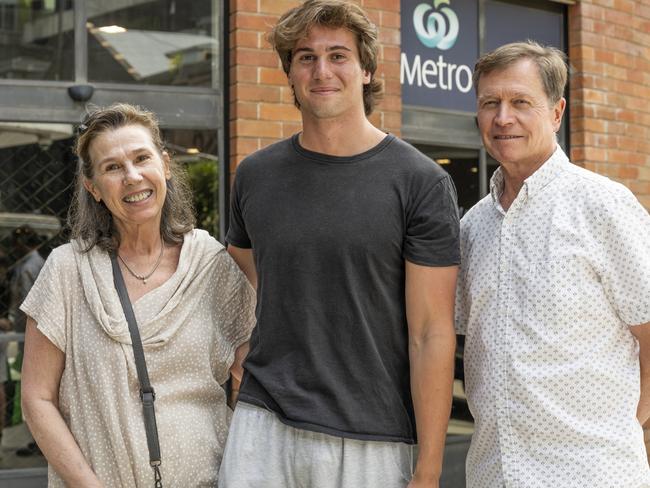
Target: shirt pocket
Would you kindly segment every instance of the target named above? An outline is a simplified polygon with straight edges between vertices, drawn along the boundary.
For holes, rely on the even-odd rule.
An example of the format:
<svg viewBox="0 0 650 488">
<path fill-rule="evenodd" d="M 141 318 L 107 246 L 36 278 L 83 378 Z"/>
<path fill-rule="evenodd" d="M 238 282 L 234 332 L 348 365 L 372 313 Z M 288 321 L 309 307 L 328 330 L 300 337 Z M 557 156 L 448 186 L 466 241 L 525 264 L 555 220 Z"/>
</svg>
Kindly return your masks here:
<svg viewBox="0 0 650 488">
<path fill-rule="evenodd" d="M 593 315 L 593 309 L 599 294 L 600 281 L 586 257 L 574 254 L 562 254 L 531 263 L 527 275 L 525 286 L 524 314 L 529 327 L 533 328 L 542 337 L 550 334 L 557 339 L 575 340 L 584 329 L 584 321 Z"/>
</svg>

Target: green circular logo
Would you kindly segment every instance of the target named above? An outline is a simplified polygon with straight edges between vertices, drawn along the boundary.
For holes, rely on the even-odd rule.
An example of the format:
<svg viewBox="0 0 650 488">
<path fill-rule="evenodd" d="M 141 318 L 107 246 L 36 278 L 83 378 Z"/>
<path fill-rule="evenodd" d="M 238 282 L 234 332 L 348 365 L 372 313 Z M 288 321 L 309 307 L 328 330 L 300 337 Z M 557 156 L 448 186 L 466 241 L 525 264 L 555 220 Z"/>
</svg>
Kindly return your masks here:
<svg viewBox="0 0 650 488">
<path fill-rule="evenodd" d="M 432 48 L 437 48 L 441 50 L 448 50 L 455 44 L 458 37 L 459 29 L 459 23 L 458 18 L 454 11 L 450 8 L 446 6 L 438 8 L 442 4 L 450 5 L 450 0 L 433 0 L 433 6 L 426 4 L 419 4 L 415 9 L 413 13 L 413 23 L 417 37 L 423 45 Z"/>
</svg>

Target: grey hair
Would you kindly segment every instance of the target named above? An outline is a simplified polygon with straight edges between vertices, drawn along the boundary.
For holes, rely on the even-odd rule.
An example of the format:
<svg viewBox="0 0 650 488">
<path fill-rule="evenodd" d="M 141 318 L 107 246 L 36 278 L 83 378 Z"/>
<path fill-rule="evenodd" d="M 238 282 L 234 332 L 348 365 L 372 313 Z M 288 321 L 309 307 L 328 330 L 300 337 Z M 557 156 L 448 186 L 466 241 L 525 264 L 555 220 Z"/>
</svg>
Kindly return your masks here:
<svg viewBox="0 0 650 488">
<path fill-rule="evenodd" d="M 473 83 L 477 94 L 481 75 L 504 69 L 521 60 L 529 59 L 537 66 L 546 96 L 553 105 L 563 97 L 568 77 L 567 57 L 563 52 L 556 48 L 549 46 L 544 46 L 532 40 L 522 42 L 511 43 L 501 46 L 490 52 L 483 54 L 476 63 L 473 75 Z"/>
</svg>

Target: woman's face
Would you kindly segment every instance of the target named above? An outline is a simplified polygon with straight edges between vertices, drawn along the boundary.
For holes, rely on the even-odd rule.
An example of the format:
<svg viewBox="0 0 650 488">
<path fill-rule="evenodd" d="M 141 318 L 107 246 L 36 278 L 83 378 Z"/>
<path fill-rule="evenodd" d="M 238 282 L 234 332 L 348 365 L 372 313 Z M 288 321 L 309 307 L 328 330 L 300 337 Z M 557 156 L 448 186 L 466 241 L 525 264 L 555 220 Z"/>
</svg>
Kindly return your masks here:
<svg viewBox="0 0 650 488">
<path fill-rule="evenodd" d="M 84 177 L 84 186 L 98 202 L 102 201 L 111 213 L 118 228 L 151 223 L 159 225 L 162 209 L 166 194 L 166 180 L 170 179 L 169 157 L 166 152 L 160 153 L 154 144 L 149 130 L 138 123 L 103 132 L 93 139 L 88 150 L 92 162 L 93 176 L 89 179 Z"/>
</svg>

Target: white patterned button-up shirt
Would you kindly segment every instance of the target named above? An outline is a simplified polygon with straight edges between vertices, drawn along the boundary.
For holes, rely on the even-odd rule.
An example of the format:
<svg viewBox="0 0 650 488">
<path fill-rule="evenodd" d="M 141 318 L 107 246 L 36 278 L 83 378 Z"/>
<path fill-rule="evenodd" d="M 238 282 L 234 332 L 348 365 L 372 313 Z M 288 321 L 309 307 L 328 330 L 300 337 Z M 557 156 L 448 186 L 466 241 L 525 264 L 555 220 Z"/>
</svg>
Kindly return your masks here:
<svg viewBox="0 0 650 488">
<path fill-rule="evenodd" d="M 465 385 L 470 408 L 475 420 L 475 430 L 467 461 L 467 488 L 650 488 L 650 477 L 642 430 L 635 416 L 640 392 L 639 346 L 628 327 L 650 322 L 650 216 L 626 188 L 606 178 L 571 164 L 559 146 L 550 159 L 528 179 L 506 213 L 498 201 L 503 189 L 503 176 L 499 168 L 492 178 L 490 194 L 470 210 L 461 222 L 462 261 L 457 300 L 457 331 L 465 335 Z"/>
</svg>

